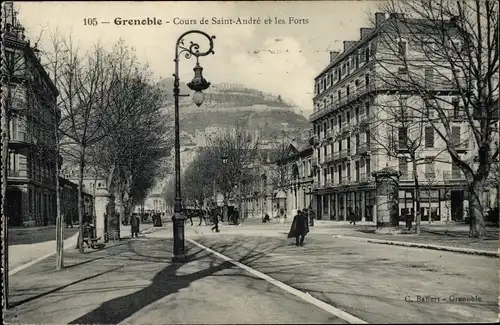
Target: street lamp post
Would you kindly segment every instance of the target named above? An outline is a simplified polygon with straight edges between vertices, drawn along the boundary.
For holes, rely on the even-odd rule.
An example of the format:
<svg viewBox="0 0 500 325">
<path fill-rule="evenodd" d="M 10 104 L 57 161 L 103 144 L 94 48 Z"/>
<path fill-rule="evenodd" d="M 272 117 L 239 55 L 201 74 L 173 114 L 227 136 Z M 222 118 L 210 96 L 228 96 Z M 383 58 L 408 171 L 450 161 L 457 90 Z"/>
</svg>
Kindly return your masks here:
<svg viewBox="0 0 500 325">
<path fill-rule="evenodd" d="M 179 111 L 179 97 L 186 97 L 190 95 L 180 95 L 179 66 L 179 58 L 182 53 L 186 59 L 190 59 L 192 56 L 196 56 L 196 65 L 194 69 L 195 75 L 192 81 L 187 84 L 190 89 L 194 91 L 193 100 L 198 107 L 203 103 L 204 97 L 202 91 L 209 87 L 210 83 L 205 80 L 202 75 L 203 68 L 199 64 L 199 57 L 214 54 L 213 48 L 215 36 L 210 36 L 204 32 L 197 30 L 192 30 L 182 34 L 178 39 L 176 43 L 175 56 L 174 92 L 175 110 L 174 116 L 175 122 L 175 193 L 174 214 L 172 218 L 173 224 L 174 251 L 173 262 L 184 262 L 186 257 L 184 239 L 184 227 L 185 217 L 182 212 L 181 181 L 180 150 L 180 134 Z M 195 34 L 205 36 L 209 42 L 209 50 L 202 52 L 199 51 L 200 45 L 191 41 L 189 45 L 184 45 L 184 38 L 190 34 Z"/>
</svg>

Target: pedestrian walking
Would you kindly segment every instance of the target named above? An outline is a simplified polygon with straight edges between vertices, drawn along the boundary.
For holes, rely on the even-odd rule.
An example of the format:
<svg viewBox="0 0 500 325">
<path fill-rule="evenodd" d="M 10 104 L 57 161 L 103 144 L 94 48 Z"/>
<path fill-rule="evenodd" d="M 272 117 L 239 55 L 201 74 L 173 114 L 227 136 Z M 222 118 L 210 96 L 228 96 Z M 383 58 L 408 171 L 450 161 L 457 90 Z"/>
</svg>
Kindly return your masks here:
<svg viewBox="0 0 500 325">
<path fill-rule="evenodd" d="M 314 226 L 315 214 L 313 209 L 311 208 L 313 207 L 309 207 L 308 211 L 309 215 L 309 218 L 310 226 Z"/>
<path fill-rule="evenodd" d="M 138 216 L 134 215 L 131 218 L 130 222 L 131 228 L 131 237 L 138 237 L 139 230 L 140 226 L 140 220 Z"/>
<path fill-rule="evenodd" d="M 262 220 L 262 223 L 269 223 L 270 221 L 270 216 L 266 213 Z"/>
<path fill-rule="evenodd" d="M 356 222 L 356 217 L 355 213 L 354 213 L 352 208 L 349 208 L 349 214 L 350 224 L 354 224 L 355 226 Z"/>
<path fill-rule="evenodd" d="M 405 215 L 405 219 L 406 227 L 408 231 L 411 231 L 412 227 L 413 219 L 413 215 L 409 212 L 411 211 L 407 211 Z"/>
<path fill-rule="evenodd" d="M 309 223 L 307 214 L 299 210 L 292 221 L 292 225 L 288 234 L 288 238 L 291 238 L 295 237 L 296 242 L 296 246 L 303 246 L 305 237 L 309 231 Z"/>
<path fill-rule="evenodd" d="M 212 219 L 214 226 L 210 229 L 213 231 L 219 232 L 219 217 L 220 217 L 217 209 L 215 208 L 213 208 L 212 211 Z"/>
<path fill-rule="evenodd" d="M 70 227 L 73 228 L 72 217 L 70 213 L 66 213 L 65 216 L 65 218 L 66 228 Z"/>
</svg>

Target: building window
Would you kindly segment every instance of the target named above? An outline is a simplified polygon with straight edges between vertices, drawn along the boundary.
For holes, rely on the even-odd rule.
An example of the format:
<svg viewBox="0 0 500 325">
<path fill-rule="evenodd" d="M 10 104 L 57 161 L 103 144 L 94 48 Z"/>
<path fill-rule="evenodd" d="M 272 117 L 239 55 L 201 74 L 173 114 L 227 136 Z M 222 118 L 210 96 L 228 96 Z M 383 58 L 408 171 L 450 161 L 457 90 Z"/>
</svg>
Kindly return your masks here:
<svg viewBox="0 0 500 325">
<path fill-rule="evenodd" d="M 370 58 L 370 53 L 369 48 L 368 46 L 365 50 L 365 61 L 368 62 L 369 62 Z"/>
<path fill-rule="evenodd" d="M 341 90 L 338 90 L 338 100 L 340 101 L 342 96 L 341 95 Z"/>
<path fill-rule="evenodd" d="M 368 149 L 370 146 L 370 131 L 366 131 L 365 134 L 366 142 Z"/>
<path fill-rule="evenodd" d="M 431 126 L 426 126 L 425 129 L 425 147 L 428 148 L 433 148 L 434 146 L 434 128 Z"/>
<path fill-rule="evenodd" d="M 430 157 L 430 156 L 425 158 L 425 174 L 426 178 L 431 178 L 435 176 L 435 170 L 434 157 Z"/>
<path fill-rule="evenodd" d="M 452 142 L 454 147 L 457 147 L 455 148 L 461 147 L 461 127 L 459 126 L 453 126 L 452 129 Z"/>
<path fill-rule="evenodd" d="M 454 119 L 458 119 L 460 115 L 460 108 L 459 104 L 460 102 L 458 97 L 454 97 L 453 99 L 452 97 L 453 116 Z"/>
<path fill-rule="evenodd" d="M 366 74 L 365 77 L 365 82 L 366 86 L 368 86 L 370 82 L 369 74 Z"/>
<path fill-rule="evenodd" d="M 365 161 L 366 171 L 367 176 L 370 177 L 371 171 L 371 161 L 370 159 L 366 159 Z"/>
<path fill-rule="evenodd" d="M 400 157 L 399 160 L 399 170 L 401 173 L 403 179 L 407 177 L 408 175 L 408 164 L 406 158 L 407 157 Z"/>
<path fill-rule="evenodd" d="M 424 84 L 425 88 L 429 89 L 432 88 L 433 84 L 433 69 L 431 68 L 425 68 L 424 77 Z"/>
<path fill-rule="evenodd" d="M 407 49 L 407 42 L 404 40 L 399 40 L 398 45 L 398 53 L 404 61 L 406 59 Z"/>
<path fill-rule="evenodd" d="M 356 69 L 359 68 L 359 56 L 360 55 L 356 54 L 355 59 L 355 65 Z"/>
<path fill-rule="evenodd" d="M 399 127 L 398 130 L 398 147 L 402 149 L 407 147 L 407 140 L 408 142 L 407 133 L 407 127 Z"/>
<path fill-rule="evenodd" d="M 346 87 L 346 96 L 349 96 L 350 94 L 350 87 L 348 84 Z"/>
</svg>

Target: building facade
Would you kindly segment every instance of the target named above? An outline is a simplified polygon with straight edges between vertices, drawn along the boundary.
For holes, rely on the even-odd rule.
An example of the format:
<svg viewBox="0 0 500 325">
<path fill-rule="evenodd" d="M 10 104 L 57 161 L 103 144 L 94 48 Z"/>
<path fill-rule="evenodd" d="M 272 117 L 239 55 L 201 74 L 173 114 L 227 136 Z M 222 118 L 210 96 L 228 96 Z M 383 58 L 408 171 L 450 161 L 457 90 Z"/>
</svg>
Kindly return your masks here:
<svg viewBox="0 0 500 325">
<path fill-rule="evenodd" d="M 401 214 L 414 210 L 415 188 L 415 173 L 418 177 L 420 188 L 420 213 L 423 220 L 462 220 L 468 205 L 468 197 L 465 189 L 466 181 L 460 169 L 452 163 L 446 151 L 446 143 L 440 140 L 431 125 L 422 126 L 422 141 L 415 153 L 420 160 L 411 159 L 408 144 L 415 131 L 412 125 L 392 125 L 388 132 L 389 112 L 411 105 L 426 105 L 421 98 L 405 90 L 404 86 L 390 82 L 396 67 L 397 73 L 404 74 L 404 69 L 397 68 L 397 64 L 386 65 L 390 60 L 397 61 L 396 57 L 390 57 L 391 52 L 383 49 L 389 43 L 394 41 L 407 60 L 420 60 L 418 46 L 410 39 L 396 38 L 387 27 L 387 22 L 398 17 L 377 13 L 375 28 L 361 28 L 359 41 L 344 41 L 344 52 L 331 52 L 329 65 L 315 78 L 314 112 L 310 118 L 314 128 L 313 142 L 315 146 L 313 164 L 319 168 L 314 180 L 313 191 L 317 199 L 317 215 L 329 220 L 347 220 L 349 213 L 354 212 L 362 221 L 375 221 L 376 194 L 375 183 L 372 173 L 385 167 L 391 167 L 401 171 L 399 198 Z M 453 116 L 454 109 L 460 105 L 453 86 L 441 81 L 423 66 L 423 79 L 433 85 L 431 90 L 438 96 L 447 96 L 452 103 L 449 108 L 453 141 L 458 152 L 465 157 L 473 156 L 466 125 L 458 116 Z"/>
<path fill-rule="evenodd" d="M 55 176 L 56 164 L 62 164 L 62 158 L 57 155 L 55 148 L 54 130 L 61 113 L 54 107 L 58 91 L 39 61 L 35 50 L 25 38 L 23 29 L 16 17 L 12 2 L 5 2 L 3 6 L 2 21 L 2 30 L 6 49 L 7 83 L 2 86 L 2 96 L 7 96 L 7 105 L 1 108 L 6 110 L 2 116 L 8 118 L 9 143 L 8 147 L 9 151 L 7 178 L 8 185 L 6 197 L 6 212 L 11 226 L 41 226 L 55 223 L 56 206 L 55 183 Z"/>
</svg>

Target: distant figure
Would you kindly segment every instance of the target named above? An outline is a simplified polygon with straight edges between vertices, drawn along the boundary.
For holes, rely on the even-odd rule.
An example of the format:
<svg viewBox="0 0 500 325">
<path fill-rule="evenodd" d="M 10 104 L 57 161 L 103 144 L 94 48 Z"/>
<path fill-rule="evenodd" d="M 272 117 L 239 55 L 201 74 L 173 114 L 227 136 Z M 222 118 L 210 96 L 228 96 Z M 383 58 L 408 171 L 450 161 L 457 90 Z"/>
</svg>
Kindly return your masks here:
<svg viewBox="0 0 500 325">
<path fill-rule="evenodd" d="M 308 211 L 309 215 L 309 218 L 310 226 L 314 226 L 315 214 L 313 209 L 311 208 L 313 207 L 309 207 Z"/>
<path fill-rule="evenodd" d="M 212 213 L 211 217 L 214 224 L 214 226 L 210 229 L 213 231 L 220 232 L 219 227 L 219 217 L 220 217 L 217 209 L 215 208 L 213 208 L 211 212 L 213 212 Z"/>
<path fill-rule="evenodd" d="M 349 214 L 350 224 L 352 224 L 356 225 L 356 217 L 355 213 L 354 213 L 352 208 L 349 208 Z"/>
<path fill-rule="evenodd" d="M 303 246 L 305 237 L 309 231 L 309 225 L 308 218 L 307 214 L 306 214 L 299 210 L 295 216 L 292 222 L 292 225 L 288 234 L 288 238 L 292 238 L 295 237 L 296 241 L 296 246 Z"/>
<path fill-rule="evenodd" d="M 412 228 L 413 218 L 412 214 L 408 211 L 407 213 L 406 211 L 405 217 L 406 227 L 408 231 L 411 231 Z"/>
<path fill-rule="evenodd" d="M 69 225 L 72 229 L 73 227 L 72 217 L 70 213 L 66 213 L 68 214 L 65 214 L 65 219 L 66 227 L 67 229 Z"/>
<path fill-rule="evenodd" d="M 140 226 L 140 218 L 135 215 L 134 214 L 131 218 L 130 222 L 131 228 L 131 237 L 138 237 L 139 230 Z"/>
<path fill-rule="evenodd" d="M 270 216 L 266 213 L 262 220 L 262 223 L 269 223 L 270 221 Z"/>
</svg>

